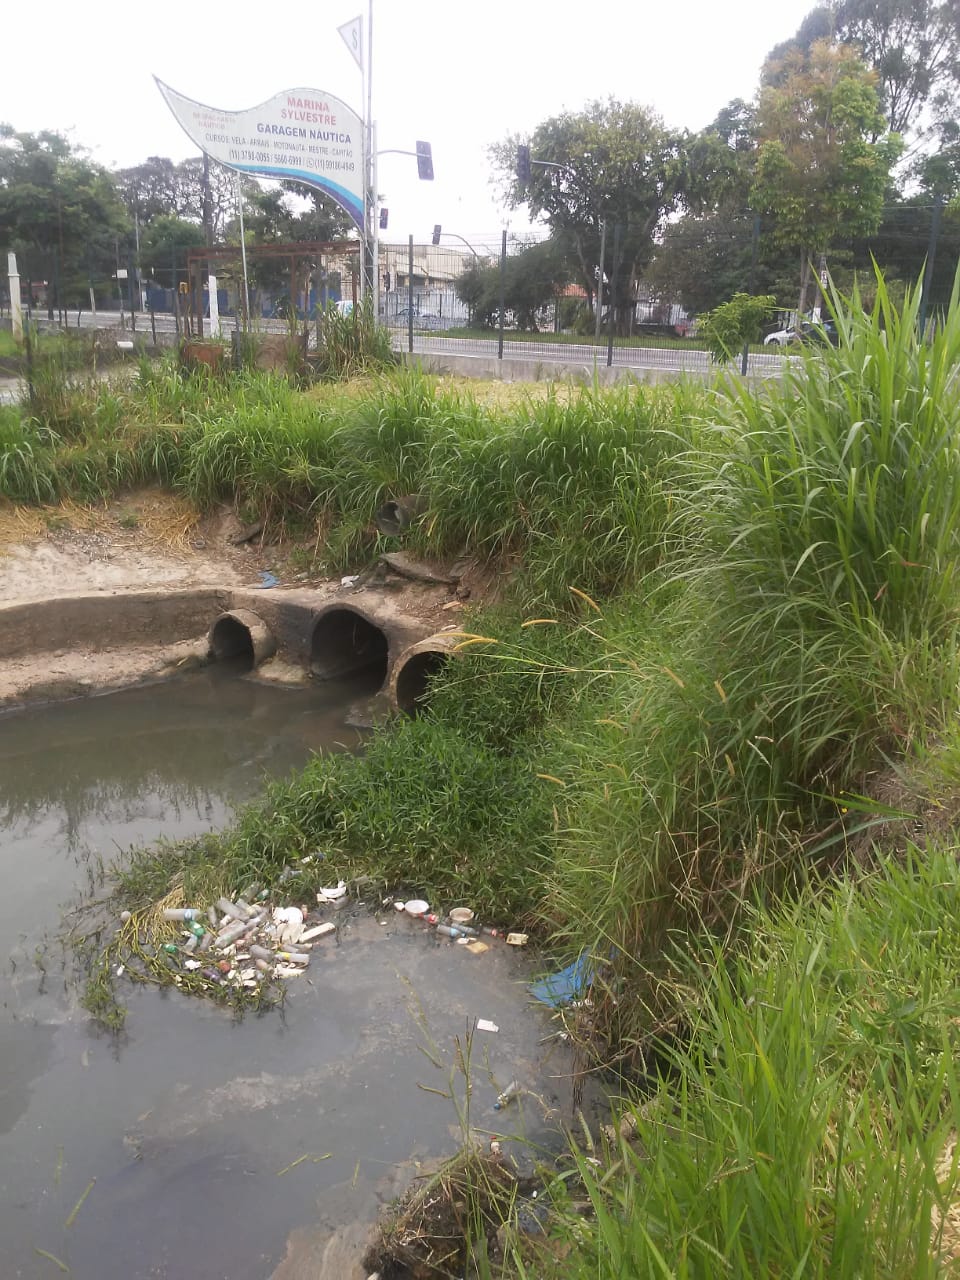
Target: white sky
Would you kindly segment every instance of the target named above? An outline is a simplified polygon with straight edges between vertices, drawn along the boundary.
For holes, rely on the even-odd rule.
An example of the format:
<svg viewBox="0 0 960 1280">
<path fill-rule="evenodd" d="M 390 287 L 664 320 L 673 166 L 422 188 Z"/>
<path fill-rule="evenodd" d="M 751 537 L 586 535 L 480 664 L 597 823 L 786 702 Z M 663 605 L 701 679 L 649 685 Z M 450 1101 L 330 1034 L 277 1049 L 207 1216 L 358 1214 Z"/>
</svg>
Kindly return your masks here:
<svg viewBox="0 0 960 1280">
<path fill-rule="evenodd" d="M 461 0 L 374 0 L 373 55 L 373 111 L 380 148 L 410 148 L 418 137 L 432 141 L 436 181 L 419 182 L 413 157 L 383 156 L 378 185 L 391 214 L 385 240 L 428 239 L 435 222 L 473 241 L 495 240 L 502 225 L 521 232 L 528 225 L 522 211 L 504 212 L 493 186 L 485 147 L 512 132 L 530 133 L 543 118 L 610 95 L 654 107 L 668 126 L 700 129 L 732 98 L 753 96 L 763 58 L 773 45 L 793 34 L 814 0 L 687 0 L 682 5 L 650 0 L 602 0 L 594 4 L 564 0 L 491 0 L 469 6 Z M 364 114 L 360 73 L 336 28 L 367 10 L 367 0 L 333 0 L 279 4 L 239 0 L 217 5 L 175 0 L 141 6 L 126 0 L 47 0 L 32 4 L 6 4 L 0 23 L 0 119 L 23 131 L 59 128 L 108 167 L 134 165 L 153 153 L 179 160 L 197 153 L 165 105 L 152 79 L 153 73 L 187 96 L 228 111 L 251 107 L 289 86 L 326 90 Z"/>
</svg>

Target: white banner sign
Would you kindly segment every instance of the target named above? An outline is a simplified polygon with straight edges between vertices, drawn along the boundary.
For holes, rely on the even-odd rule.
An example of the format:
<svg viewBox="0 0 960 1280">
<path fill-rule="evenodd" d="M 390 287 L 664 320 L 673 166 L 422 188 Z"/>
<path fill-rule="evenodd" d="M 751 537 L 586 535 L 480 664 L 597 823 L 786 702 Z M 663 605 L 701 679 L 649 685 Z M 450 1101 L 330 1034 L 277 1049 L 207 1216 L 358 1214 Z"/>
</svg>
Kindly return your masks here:
<svg viewBox="0 0 960 1280">
<path fill-rule="evenodd" d="M 179 124 L 195 144 L 212 159 L 241 172 L 268 178 L 296 181 L 325 193 L 345 210 L 359 228 L 363 229 L 363 204 L 362 121 L 344 102 L 320 90 L 301 88 L 287 90 L 248 110 L 231 112 L 208 107 L 178 93 L 155 77 L 157 85 Z"/>
</svg>

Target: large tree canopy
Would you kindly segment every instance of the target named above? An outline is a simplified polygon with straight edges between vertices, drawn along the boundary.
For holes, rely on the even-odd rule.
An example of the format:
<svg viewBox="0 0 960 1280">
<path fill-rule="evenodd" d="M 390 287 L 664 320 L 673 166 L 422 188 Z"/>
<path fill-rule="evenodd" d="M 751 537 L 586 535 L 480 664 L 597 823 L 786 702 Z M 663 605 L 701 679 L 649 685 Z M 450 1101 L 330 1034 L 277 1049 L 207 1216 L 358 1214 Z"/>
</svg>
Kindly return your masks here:
<svg viewBox="0 0 960 1280">
<path fill-rule="evenodd" d="M 19 252 L 29 273 L 60 284 L 62 299 L 78 294 L 90 279 L 112 273 L 116 268 L 117 241 L 126 235 L 128 220 L 111 175 L 69 144 L 62 135 L 47 130 L 37 134 L 15 131 L 10 125 L 0 125 L 0 245 Z"/>
<path fill-rule="evenodd" d="M 777 85 L 766 85 L 760 93 L 757 117 L 758 148 L 752 194 L 753 208 L 770 219 L 772 236 L 781 245 L 801 252 L 802 274 L 799 310 L 805 310 L 810 258 L 824 254 L 842 231 L 845 236 L 871 235 L 879 226 L 891 167 L 900 153 L 899 138 L 884 132 L 884 123 L 873 75 L 851 49 L 818 40 L 805 58 L 798 53 L 789 55 L 784 76 Z"/>
<path fill-rule="evenodd" d="M 960 0 L 835 0 L 815 7 L 804 20 L 795 37 L 772 49 L 764 69 L 764 80 L 771 85 L 782 79 L 785 60 L 798 51 L 807 54 L 818 40 L 827 39 L 855 47 L 866 64 L 876 71 L 881 104 L 889 132 L 915 136 L 940 121 L 956 116 L 960 77 Z"/>
<path fill-rule="evenodd" d="M 544 219 L 556 238 L 572 253 L 581 281 L 591 296 L 596 293 L 599 274 L 601 224 L 605 221 L 611 232 L 607 239 L 606 274 L 612 274 L 612 228 L 619 223 L 621 234 L 617 273 L 624 287 L 620 299 L 629 289 L 630 280 L 652 259 L 655 233 L 667 215 L 679 206 L 689 177 L 684 135 L 668 130 L 658 116 L 645 107 L 612 99 L 591 103 L 580 113 L 564 113 L 540 123 L 529 142 L 533 163 L 529 182 L 521 181 L 516 172 L 517 145 L 522 141 L 516 134 L 491 148 L 490 154 L 503 182 L 507 201 L 513 208 L 526 202 L 532 215 Z"/>
</svg>

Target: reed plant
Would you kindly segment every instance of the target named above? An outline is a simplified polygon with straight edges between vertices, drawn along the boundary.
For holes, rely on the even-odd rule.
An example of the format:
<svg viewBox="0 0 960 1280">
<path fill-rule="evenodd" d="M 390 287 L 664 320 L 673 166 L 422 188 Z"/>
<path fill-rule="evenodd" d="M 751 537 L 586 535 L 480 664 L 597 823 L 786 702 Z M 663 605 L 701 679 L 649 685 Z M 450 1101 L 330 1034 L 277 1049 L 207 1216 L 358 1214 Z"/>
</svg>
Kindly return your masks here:
<svg viewBox="0 0 960 1280">
<path fill-rule="evenodd" d="M 687 986 L 691 1027 L 687 1042 L 661 1045 L 660 1069 L 652 1096 L 628 1106 L 617 1135 L 597 1161 L 580 1153 L 570 1174 L 555 1183 L 556 1234 L 568 1244 L 560 1263 L 546 1250 L 536 1275 L 556 1277 L 750 1277 L 764 1275 L 867 1278 L 931 1277 L 955 1273 L 960 1237 L 957 1136 L 960 1119 L 960 1080 L 956 1067 L 960 1005 L 955 979 L 960 943 L 955 903 L 960 886 L 956 850 L 947 846 L 911 849 L 904 862 L 885 861 L 868 881 L 847 879 L 823 894 L 811 890 L 786 907 L 751 914 L 750 942 L 734 958 L 709 948 L 691 956 L 683 943 L 673 959 Z M 573 1213 L 571 1188 L 591 1205 L 588 1215 Z"/>
</svg>

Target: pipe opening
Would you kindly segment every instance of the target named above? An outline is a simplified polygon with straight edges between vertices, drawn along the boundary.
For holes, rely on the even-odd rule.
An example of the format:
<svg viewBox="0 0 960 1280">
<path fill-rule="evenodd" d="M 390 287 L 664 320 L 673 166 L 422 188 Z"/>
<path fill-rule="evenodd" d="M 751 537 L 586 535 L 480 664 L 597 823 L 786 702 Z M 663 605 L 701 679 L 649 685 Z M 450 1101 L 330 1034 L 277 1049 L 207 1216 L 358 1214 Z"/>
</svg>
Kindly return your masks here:
<svg viewBox="0 0 960 1280">
<path fill-rule="evenodd" d="M 400 536 L 408 530 L 416 518 L 426 510 L 427 502 L 421 495 L 406 495 L 401 497 L 385 501 L 377 510 L 374 517 L 379 532 L 387 536 Z"/>
<path fill-rule="evenodd" d="M 407 715 L 416 716 L 423 709 L 429 698 L 430 688 L 433 679 L 446 665 L 449 660 L 449 654 L 436 650 L 425 650 L 412 656 L 397 673 L 396 684 L 396 700 L 398 708 Z"/>
<path fill-rule="evenodd" d="M 246 669 L 252 668 L 255 661 L 255 651 L 253 637 L 249 627 L 230 614 L 224 614 L 214 624 L 210 633 L 209 646 L 212 657 L 218 662 L 230 661 L 232 665 Z"/>
<path fill-rule="evenodd" d="M 320 680 L 333 680 L 364 672 L 371 692 L 378 690 L 386 679 L 389 645 L 385 632 L 358 612 L 347 609 L 332 609 L 318 619 L 313 632 L 311 644 L 311 673 Z"/>
</svg>

